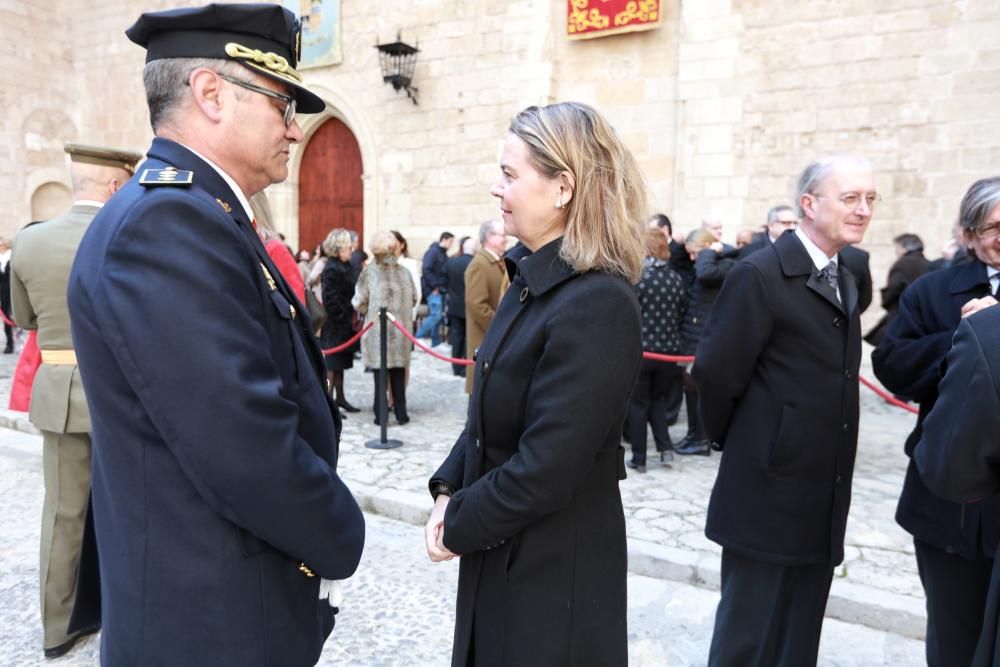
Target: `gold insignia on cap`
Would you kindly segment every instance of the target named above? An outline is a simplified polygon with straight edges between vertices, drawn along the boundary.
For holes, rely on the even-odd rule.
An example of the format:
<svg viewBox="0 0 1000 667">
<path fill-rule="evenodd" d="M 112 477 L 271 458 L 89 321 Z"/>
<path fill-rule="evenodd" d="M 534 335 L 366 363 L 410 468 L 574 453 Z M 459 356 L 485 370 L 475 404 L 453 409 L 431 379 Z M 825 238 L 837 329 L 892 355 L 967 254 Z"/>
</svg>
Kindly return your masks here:
<svg viewBox="0 0 1000 667">
<path fill-rule="evenodd" d="M 232 209 L 232 206 L 218 198 L 216 198 L 217 203 L 219 203 L 226 213 L 231 213 Z"/>
<path fill-rule="evenodd" d="M 286 58 L 272 52 L 263 52 L 257 49 L 251 49 L 235 42 L 226 43 L 225 51 L 232 59 L 250 61 L 257 66 L 262 66 L 273 73 L 285 76 L 301 83 L 302 79 L 298 72 L 290 66 Z"/>
<path fill-rule="evenodd" d="M 301 62 L 301 37 L 302 33 L 301 29 L 297 29 L 295 33 L 295 56 L 297 62 Z"/>
</svg>

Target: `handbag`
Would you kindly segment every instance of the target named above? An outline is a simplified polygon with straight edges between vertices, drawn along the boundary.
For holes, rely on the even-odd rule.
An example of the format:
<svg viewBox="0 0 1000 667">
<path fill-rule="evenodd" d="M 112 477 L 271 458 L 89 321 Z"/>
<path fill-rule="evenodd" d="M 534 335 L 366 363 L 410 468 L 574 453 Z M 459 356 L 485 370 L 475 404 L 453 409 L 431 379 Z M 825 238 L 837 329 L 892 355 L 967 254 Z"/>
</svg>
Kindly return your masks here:
<svg viewBox="0 0 1000 667">
<path fill-rule="evenodd" d="M 306 304 L 312 324 L 317 331 L 325 322 L 327 318 L 327 314 L 323 305 L 317 297 L 312 289 L 306 288 Z"/>
</svg>

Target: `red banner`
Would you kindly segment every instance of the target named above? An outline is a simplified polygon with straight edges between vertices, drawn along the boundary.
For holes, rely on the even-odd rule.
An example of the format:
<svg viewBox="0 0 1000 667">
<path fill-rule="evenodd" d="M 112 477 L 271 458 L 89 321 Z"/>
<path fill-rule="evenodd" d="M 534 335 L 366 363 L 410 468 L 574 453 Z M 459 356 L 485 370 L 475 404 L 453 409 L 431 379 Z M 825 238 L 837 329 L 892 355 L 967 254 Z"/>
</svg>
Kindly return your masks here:
<svg viewBox="0 0 1000 667">
<path fill-rule="evenodd" d="M 641 30 L 648 30 L 658 27 L 661 21 L 660 0 L 568 0 L 567 34 L 570 39 L 585 39 Z"/>
</svg>

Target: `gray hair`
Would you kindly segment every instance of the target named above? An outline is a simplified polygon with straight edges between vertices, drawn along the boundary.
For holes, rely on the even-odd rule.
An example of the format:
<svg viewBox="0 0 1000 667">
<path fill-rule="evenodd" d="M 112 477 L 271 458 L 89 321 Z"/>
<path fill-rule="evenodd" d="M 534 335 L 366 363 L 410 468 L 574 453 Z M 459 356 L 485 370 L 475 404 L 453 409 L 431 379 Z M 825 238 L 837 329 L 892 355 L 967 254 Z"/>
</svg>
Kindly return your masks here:
<svg viewBox="0 0 1000 667">
<path fill-rule="evenodd" d="M 894 238 L 893 243 L 900 246 L 906 253 L 924 250 L 924 246 L 920 237 L 915 234 L 909 233 L 904 233 Z"/>
<path fill-rule="evenodd" d="M 479 242 L 481 245 L 485 243 L 488 236 L 499 221 L 495 220 L 487 220 L 480 225 L 478 233 Z"/>
<path fill-rule="evenodd" d="M 236 77 L 247 72 L 246 68 L 233 61 L 221 59 L 199 58 L 168 58 L 151 61 L 146 64 L 143 71 L 143 79 L 150 116 L 150 122 L 154 133 L 165 123 L 170 122 L 186 93 L 190 76 L 195 69 L 204 67 L 226 75 Z M 236 91 L 238 99 L 243 93 L 242 88 Z"/>
<path fill-rule="evenodd" d="M 870 161 L 863 157 L 855 155 L 835 155 L 818 159 L 808 165 L 803 171 L 798 180 L 795 195 L 795 199 L 798 217 L 803 218 L 805 214 L 801 204 L 801 197 L 805 194 L 813 194 L 834 169 L 846 163 L 852 163 L 863 166 L 869 170 L 873 170 Z"/>
<path fill-rule="evenodd" d="M 767 221 L 769 224 L 777 221 L 777 217 L 781 212 L 788 211 L 794 213 L 796 212 L 791 206 L 784 204 L 773 206 L 767 213 Z"/>
<path fill-rule="evenodd" d="M 1000 202 L 1000 177 L 991 177 L 976 181 L 965 194 L 961 202 L 959 216 L 959 225 L 964 230 L 975 230 L 985 221 L 989 214 Z"/>
<path fill-rule="evenodd" d="M 330 258 L 334 258 L 338 255 L 340 248 L 349 248 L 352 243 L 350 232 L 342 228 L 338 228 L 332 230 L 327 236 L 322 243 L 322 248 L 325 254 Z"/>
</svg>

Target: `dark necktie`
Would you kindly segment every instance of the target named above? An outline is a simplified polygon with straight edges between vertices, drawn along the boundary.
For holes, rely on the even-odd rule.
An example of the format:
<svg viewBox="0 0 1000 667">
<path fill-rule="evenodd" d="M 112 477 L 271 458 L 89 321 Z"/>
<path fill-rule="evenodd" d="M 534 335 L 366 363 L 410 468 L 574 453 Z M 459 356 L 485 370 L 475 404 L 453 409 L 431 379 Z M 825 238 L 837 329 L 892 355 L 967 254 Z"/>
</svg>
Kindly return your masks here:
<svg viewBox="0 0 1000 667">
<path fill-rule="evenodd" d="M 830 261 L 824 268 L 819 271 L 819 278 L 829 286 L 836 295 L 838 288 L 838 268 L 836 263 Z"/>
</svg>

